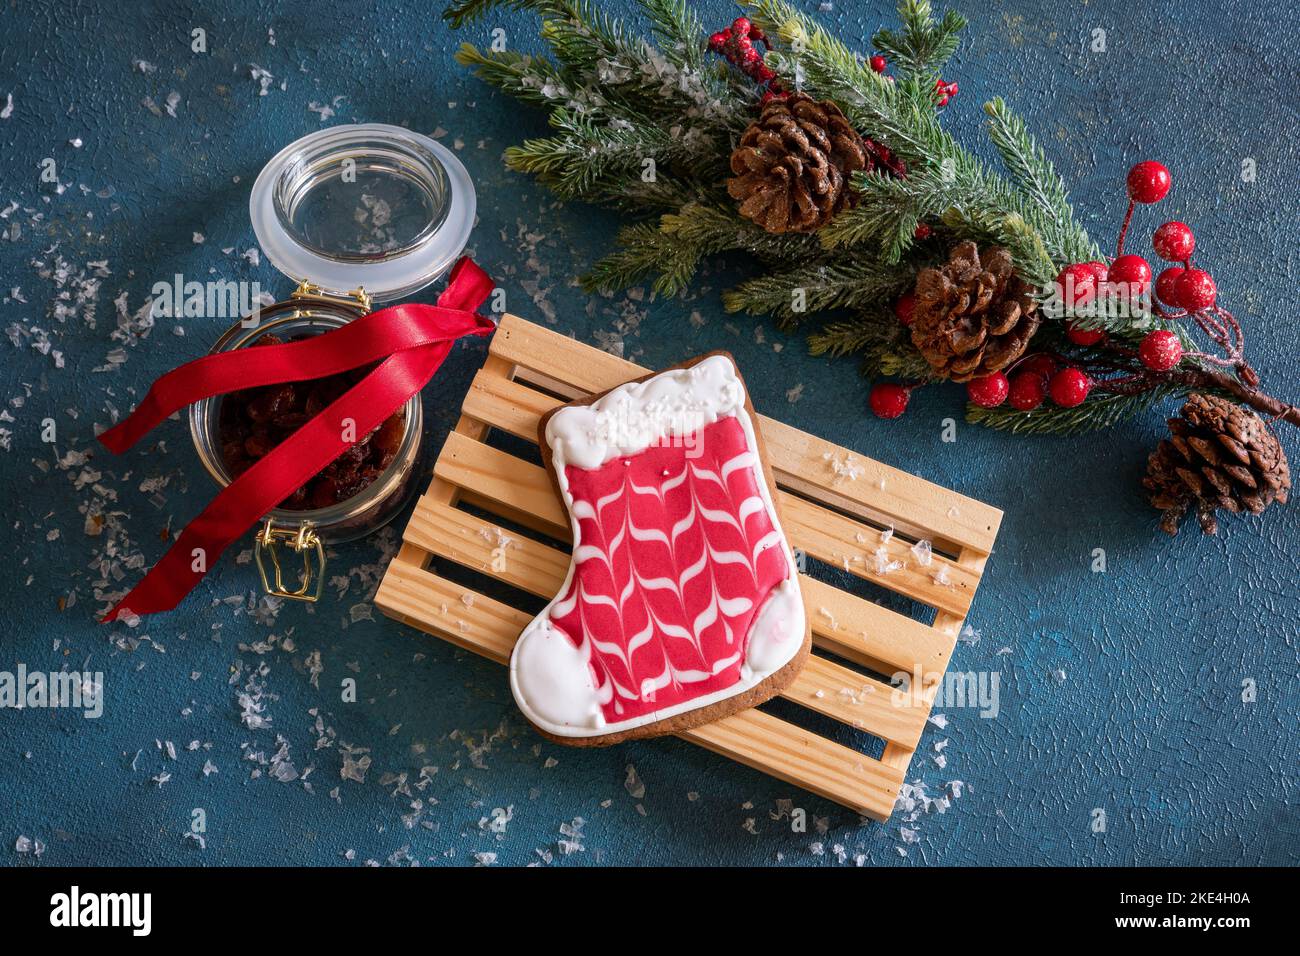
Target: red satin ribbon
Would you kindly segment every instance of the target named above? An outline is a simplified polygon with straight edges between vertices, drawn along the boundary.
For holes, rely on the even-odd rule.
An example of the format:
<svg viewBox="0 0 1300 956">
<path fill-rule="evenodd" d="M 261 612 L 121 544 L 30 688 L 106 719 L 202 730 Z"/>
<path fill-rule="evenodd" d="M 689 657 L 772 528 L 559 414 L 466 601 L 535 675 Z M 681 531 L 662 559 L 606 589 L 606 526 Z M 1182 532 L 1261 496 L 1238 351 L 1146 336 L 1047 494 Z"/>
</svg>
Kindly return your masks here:
<svg viewBox="0 0 1300 956">
<path fill-rule="evenodd" d="M 98 438 L 110 450 L 120 454 L 175 411 L 204 398 L 260 385 L 322 377 L 384 359 L 371 372 L 227 486 L 183 530 L 166 554 L 102 620 L 113 621 L 126 612 L 137 616 L 173 609 L 197 584 L 206 571 L 195 571 L 196 551 L 201 549 L 204 569 L 213 565 L 225 549 L 275 506 L 385 420 L 431 379 L 458 338 L 491 334 L 495 324 L 473 312 L 494 288 L 490 277 L 472 261 L 463 257 L 455 266 L 436 306 L 409 304 L 389 307 L 362 317 L 338 329 L 298 342 L 238 350 L 199 358 L 160 377 L 130 416 Z M 345 423 L 350 423 L 347 433 L 357 437 L 345 442 Z"/>
</svg>

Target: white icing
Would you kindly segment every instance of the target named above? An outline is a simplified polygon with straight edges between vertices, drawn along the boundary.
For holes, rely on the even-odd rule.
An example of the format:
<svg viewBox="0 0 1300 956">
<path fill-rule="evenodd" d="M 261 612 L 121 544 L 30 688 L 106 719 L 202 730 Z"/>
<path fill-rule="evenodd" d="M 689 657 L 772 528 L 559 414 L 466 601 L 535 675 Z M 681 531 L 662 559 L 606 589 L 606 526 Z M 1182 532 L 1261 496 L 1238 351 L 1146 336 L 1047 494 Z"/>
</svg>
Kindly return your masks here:
<svg viewBox="0 0 1300 956">
<path fill-rule="evenodd" d="M 555 413 L 547 423 L 546 438 L 559 472 L 562 463 L 586 469 L 596 468 L 612 459 L 637 452 L 665 439 L 689 440 L 710 423 L 744 408 L 745 392 L 731 359 L 716 354 L 689 368 L 668 371 L 641 382 L 620 386 L 589 405 L 568 406 Z"/>
<path fill-rule="evenodd" d="M 588 406 L 569 406 L 554 414 L 547 423 L 546 438 L 576 547 L 564 581 L 555 598 L 524 628 L 510 660 L 511 689 L 518 705 L 531 722 L 556 736 L 587 737 L 614 734 L 712 705 L 753 688 L 790 662 L 802 647 L 806 631 L 806 614 L 798 582 L 795 559 L 782 529 L 758 455 L 754 426 L 745 406 L 745 391 L 732 361 L 724 356 L 712 356 L 689 368 L 667 371 L 644 381 L 620 386 Z M 763 508 L 775 530 L 755 544 L 752 555 L 708 550 L 714 561 L 734 560 L 753 565 L 762 551 L 777 545 L 785 552 L 787 577 L 772 588 L 752 621 L 739 681 L 725 689 L 622 721 L 606 722 L 601 708 L 617 695 L 635 699 L 673 680 L 704 680 L 710 675 L 668 671 L 638 688 L 595 687 L 589 662 L 591 648 L 586 637 L 578 648 L 552 621 L 552 613 L 568 614 L 576 595 L 565 602 L 578 563 L 592 559 L 609 560 L 601 550 L 581 543 L 579 517 L 593 517 L 590 503 L 573 501 L 565 470 L 571 464 L 588 470 L 666 440 L 689 441 L 707 425 L 733 415 L 742 426 L 748 451 L 724 465 L 724 475 L 694 469 L 695 478 L 724 482 L 737 468 L 753 468 L 762 506 L 749 500 L 741 504 L 739 522 Z M 702 519 L 736 524 L 736 516 L 699 507 Z M 668 477 L 662 489 L 632 488 L 636 494 L 663 494 L 669 484 L 680 484 L 678 476 Z M 699 567 L 688 568 L 678 588 L 703 567 L 703 556 Z M 735 662 L 734 658 L 718 662 L 718 670 Z"/>
<path fill-rule="evenodd" d="M 603 720 L 600 707 L 600 696 L 593 682 L 591 669 L 587 664 L 591 650 L 586 642 L 577 648 L 564 633 L 550 623 L 549 617 L 539 616 L 529 626 L 517 644 L 511 658 L 510 675 L 512 692 L 518 700 L 525 699 L 525 690 L 519 684 L 519 674 L 528 674 L 527 699 L 530 703 L 529 717 L 535 723 L 548 729 L 552 727 L 598 727 Z"/>
<path fill-rule="evenodd" d="M 788 662 L 801 645 L 804 632 L 804 608 L 796 575 L 779 583 L 769 594 L 752 625 L 746 650 L 746 668 L 758 674 L 771 674 Z"/>
</svg>

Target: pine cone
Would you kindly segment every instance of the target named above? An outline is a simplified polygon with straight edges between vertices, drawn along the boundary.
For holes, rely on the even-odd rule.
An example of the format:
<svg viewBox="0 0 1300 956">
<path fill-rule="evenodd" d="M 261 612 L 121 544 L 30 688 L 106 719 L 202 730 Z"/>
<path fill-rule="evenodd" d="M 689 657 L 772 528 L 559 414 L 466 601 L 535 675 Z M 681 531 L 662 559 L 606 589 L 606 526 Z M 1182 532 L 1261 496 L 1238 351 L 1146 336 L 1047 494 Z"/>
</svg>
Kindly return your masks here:
<svg viewBox="0 0 1300 956">
<path fill-rule="evenodd" d="M 1259 514 L 1273 502 L 1286 503 L 1291 484 L 1288 460 L 1278 440 L 1254 412 L 1217 396 L 1193 393 L 1181 409 L 1181 417 L 1167 420 L 1172 437 L 1161 441 L 1150 457 L 1143 485 L 1150 493 L 1150 503 L 1164 512 L 1161 529 L 1175 535 L 1185 513 L 1194 502 L 1202 530 L 1209 535 L 1217 532 L 1216 509 Z"/>
<path fill-rule="evenodd" d="M 741 203 L 739 212 L 772 233 L 814 232 L 855 199 L 848 180 L 851 172 L 867 168 L 871 161 L 862 139 L 833 102 L 813 100 L 808 94 L 796 93 L 784 98 L 772 98 L 763 108 L 759 118 L 747 127 L 729 161 L 735 177 L 727 180 L 728 193 Z"/>
<path fill-rule="evenodd" d="M 1041 320 L 1030 287 L 1014 271 L 1010 253 L 1002 247 L 987 248 L 981 255 L 975 242 L 964 241 L 952 249 L 948 262 L 940 268 L 925 268 L 918 273 L 911 334 L 913 343 L 938 375 L 961 383 L 1003 369 L 1023 355 Z"/>
</svg>

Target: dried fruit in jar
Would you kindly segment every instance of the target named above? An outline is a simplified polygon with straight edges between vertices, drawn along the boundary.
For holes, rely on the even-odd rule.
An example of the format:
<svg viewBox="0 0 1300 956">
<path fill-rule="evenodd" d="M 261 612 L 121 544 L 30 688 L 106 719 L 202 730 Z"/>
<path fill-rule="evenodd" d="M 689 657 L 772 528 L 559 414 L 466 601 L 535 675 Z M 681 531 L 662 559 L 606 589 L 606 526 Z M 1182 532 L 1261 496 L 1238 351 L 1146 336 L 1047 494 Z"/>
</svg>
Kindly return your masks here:
<svg viewBox="0 0 1300 956">
<path fill-rule="evenodd" d="M 233 478 L 241 475 L 309 420 L 368 374 L 373 365 L 317 379 L 288 383 L 280 383 L 232 392 L 223 397 L 219 410 L 218 437 L 224 465 Z M 328 507 L 356 496 L 377 480 L 394 460 L 405 433 L 404 408 L 385 419 L 376 430 L 364 436 L 282 502 L 279 507 L 289 510 L 304 510 Z M 254 346 L 282 344 L 282 340 L 268 332 Z"/>
</svg>

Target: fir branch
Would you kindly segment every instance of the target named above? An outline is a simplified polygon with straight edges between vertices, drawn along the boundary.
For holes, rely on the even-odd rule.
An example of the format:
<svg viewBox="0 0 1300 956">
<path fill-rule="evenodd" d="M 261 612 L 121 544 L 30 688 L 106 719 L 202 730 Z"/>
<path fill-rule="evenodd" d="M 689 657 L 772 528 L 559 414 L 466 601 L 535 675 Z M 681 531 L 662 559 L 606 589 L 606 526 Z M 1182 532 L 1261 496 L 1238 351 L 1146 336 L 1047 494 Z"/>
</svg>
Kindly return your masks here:
<svg viewBox="0 0 1300 956">
<path fill-rule="evenodd" d="M 1058 246 L 1065 261 L 1078 262 L 1099 258 L 1099 251 L 1084 229 L 1075 222 L 1064 183 L 1042 149 L 1031 135 L 1022 119 L 1011 112 L 1001 98 L 995 98 L 983 106 L 989 118 L 989 134 L 1014 182 L 1054 221 L 1062 225 Z"/>
<path fill-rule="evenodd" d="M 903 76 L 922 80 L 931 85 L 940 74 L 943 67 L 956 51 L 959 44 L 959 32 L 966 27 L 966 19 L 953 10 L 947 10 L 939 23 L 934 20 L 929 0 L 902 0 L 897 10 L 903 25 L 903 31 L 883 29 L 877 31 L 872 38 L 872 46 L 885 55 Z"/>
<path fill-rule="evenodd" d="M 585 0 L 462 0 L 445 9 L 443 16 L 458 28 L 496 9 L 533 12 L 542 16 L 541 36 L 561 65 L 549 65 L 552 75 L 559 78 L 548 98 L 556 101 L 549 105 L 600 109 L 607 116 L 628 121 L 729 134 L 741 123 L 735 93 L 729 82 L 704 66 L 700 50 L 689 59 L 661 55 L 648 41 L 629 35 L 620 22 Z M 668 29 L 664 20 L 683 0 L 641 0 L 659 29 Z M 465 56 L 493 60 L 498 71 L 519 54 L 484 53 L 475 50 Z"/>
<path fill-rule="evenodd" d="M 827 323 L 822 329 L 809 336 L 810 354 L 837 357 L 855 353 L 861 354 L 861 373 L 868 378 L 897 377 L 916 384 L 937 381 L 932 368 L 912 345 L 907 329 L 899 324 L 893 314 L 878 307 L 860 312 L 852 318 Z"/>
<path fill-rule="evenodd" d="M 458 63 L 471 67 L 478 78 L 522 101 L 538 106 L 550 108 L 556 105 L 557 89 L 567 95 L 567 85 L 573 80 L 548 60 L 512 51 L 484 52 L 470 43 L 463 43 L 454 56 Z"/>
<path fill-rule="evenodd" d="M 825 249 L 835 249 L 844 246 L 870 244 L 882 250 L 881 261 L 892 263 L 900 261 L 905 250 L 911 245 L 917 225 L 922 218 L 936 212 L 922 176 L 914 176 L 902 179 L 873 171 L 869 173 L 854 173 L 853 184 L 858 192 L 858 201 L 854 208 L 844 211 L 817 233 Z"/>
<path fill-rule="evenodd" d="M 581 0 L 455 0 L 443 11 L 442 18 L 450 23 L 453 29 L 460 29 L 472 22 L 483 19 L 489 12 L 498 10 L 531 12 L 546 17 L 555 17 L 581 20 L 589 18 L 592 12 L 589 4 Z"/>
<path fill-rule="evenodd" d="M 681 241 L 699 245 L 713 254 L 730 251 L 744 251 L 768 261 L 806 261 L 819 250 L 814 237 L 792 233 L 777 235 L 770 233 L 751 221 L 737 216 L 729 200 L 722 194 L 716 200 L 688 203 L 675 213 L 662 216 L 661 230 Z"/>
<path fill-rule="evenodd" d="M 837 358 L 865 350 L 879 340 L 879 335 L 873 323 L 862 318 L 828 322 L 819 330 L 809 335 L 809 353 L 813 356 L 826 355 Z"/>
<path fill-rule="evenodd" d="M 981 243 L 994 243 L 1006 247 L 1012 254 L 1017 270 L 1026 281 L 1044 290 L 1050 287 L 1056 277 L 1060 251 L 1050 241 L 1052 237 L 1044 230 L 1041 217 L 1036 209 L 1031 208 L 1000 179 L 980 177 L 983 187 L 964 194 L 943 212 L 942 221 L 962 238 L 969 238 Z"/>
<path fill-rule="evenodd" d="M 678 171 L 685 179 L 695 177 L 706 183 L 716 177 L 717 150 L 685 137 L 675 137 L 655 124 L 597 125 L 590 115 L 559 108 L 552 112 L 550 122 L 561 132 L 555 136 L 530 140 L 506 150 L 506 164 L 517 171 L 535 174 L 562 198 L 590 198 L 602 180 L 615 191 L 641 179 L 647 160 L 653 160 L 657 179 L 659 166 Z"/>
<path fill-rule="evenodd" d="M 705 49 L 704 38 L 706 34 L 704 24 L 686 0 L 641 0 L 641 4 L 651 22 L 653 32 L 664 46 L 664 55 L 674 64 L 700 70 L 703 66 Z"/>
<path fill-rule="evenodd" d="M 934 383 L 942 381 L 912 344 L 909 338 L 901 337 L 893 343 L 879 342 L 868 345 L 862 352 L 861 373 L 870 379 L 889 378 L 899 378 L 911 383 L 922 384 Z"/>
<path fill-rule="evenodd" d="M 584 291 L 614 293 L 638 284 L 653 276 L 652 293 L 672 296 L 684 291 L 706 251 L 702 245 L 683 242 L 652 223 L 639 223 L 620 230 L 617 239 L 619 250 L 601 259 L 580 281 Z"/>
<path fill-rule="evenodd" d="M 602 12 L 597 4 L 588 0 L 455 0 L 441 14 L 456 30 L 483 18 L 490 12 L 498 10 L 531 12 L 543 18 L 542 35 L 560 59 L 572 65 L 589 68 L 603 57 L 626 57 L 632 63 L 647 52 L 647 45 L 640 41 L 631 41 L 625 36 L 619 23 Z"/>
<path fill-rule="evenodd" d="M 657 224 L 643 223 L 621 230 L 617 240 L 621 249 L 601 260 L 581 281 L 588 291 L 613 292 L 641 282 L 653 275 L 652 294 L 672 296 L 684 292 L 702 258 L 728 251 L 742 251 L 773 261 L 801 260 L 816 252 L 815 239 L 797 235 L 775 236 L 746 220 L 736 217 L 729 208 L 707 199 L 699 199 L 661 216 Z M 795 251 L 794 246 L 803 246 L 803 253 Z"/>
<path fill-rule="evenodd" d="M 1188 389 L 1175 385 L 1161 385 L 1137 394 L 1093 394 L 1081 405 L 1071 408 L 1062 408 L 1046 402 L 1032 411 L 1018 411 L 1006 405 L 988 409 L 969 403 L 965 420 L 972 423 L 1017 434 L 1046 434 L 1069 435 L 1107 428 L 1144 412 L 1156 403 L 1184 395 Z"/>
<path fill-rule="evenodd" d="M 803 261 L 796 266 L 746 280 L 734 288 L 723 293 L 723 304 L 728 312 L 744 311 L 750 314 L 771 314 L 782 324 L 796 324 L 816 313 L 839 308 L 862 308 L 882 302 L 891 302 L 914 282 L 914 272 L 910 266 L 896 266 L 857 262 L 850 257 L 824 258 Z"/>
</svg>

